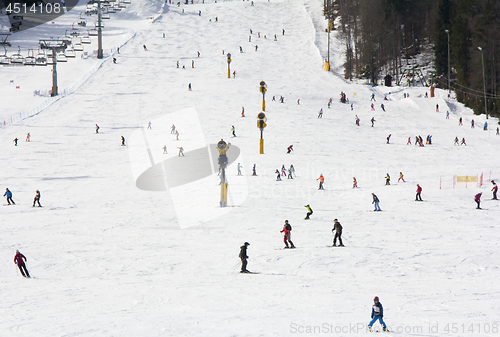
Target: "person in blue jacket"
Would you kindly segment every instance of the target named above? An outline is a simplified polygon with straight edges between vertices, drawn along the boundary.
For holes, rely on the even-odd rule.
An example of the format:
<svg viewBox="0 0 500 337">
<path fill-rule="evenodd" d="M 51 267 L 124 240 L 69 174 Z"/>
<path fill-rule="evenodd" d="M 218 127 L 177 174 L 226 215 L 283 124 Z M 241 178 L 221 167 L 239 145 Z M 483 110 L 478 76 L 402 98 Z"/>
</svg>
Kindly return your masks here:
<svg viewBox="0 0 500 337">
<path fill-rule="evenodd" d="M 383 331 L 387 331 L 387 327 L 384 321 L 383 320 L 383 307 L 381 303 L 379 302 L 379 298 L 376 296 L 374 299 L 374 304 L 372 307 L 371 317 L 372 319 L 368 325 L 368 329 L 371 331 L 372 326 L 378 319 L 383 328 Z"/>
<path fill-rule="evenodd" d="M 11 206 L 11 201 L 15 206 L 15 202 L 12 199 L 12 192 L 7 188 L 6 187 L 6 191 L 4 195 L 2 196 L 5 196 L 7 200 L 9 206 L 10 204 Z"/>
</svg>

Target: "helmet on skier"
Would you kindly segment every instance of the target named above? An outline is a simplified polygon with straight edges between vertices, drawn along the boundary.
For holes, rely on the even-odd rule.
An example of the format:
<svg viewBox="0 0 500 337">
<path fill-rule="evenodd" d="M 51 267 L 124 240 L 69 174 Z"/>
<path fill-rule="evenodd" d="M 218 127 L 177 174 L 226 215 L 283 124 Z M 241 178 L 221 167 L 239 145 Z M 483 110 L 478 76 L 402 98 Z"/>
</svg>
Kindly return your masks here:
<svg viewBox="0 0 500 337">
<path fill-rule="evenodd" d="M 246 246 L 251 245 L 247 242 L 245 242 L 244 245 Z"/>
<path fill-rule="evenodd" d="M 379 297 L 377 296 L 376 296 L 373 298 L 375 299 L 373 300 L 378 302 L 379 301 Z"/>
</svg>

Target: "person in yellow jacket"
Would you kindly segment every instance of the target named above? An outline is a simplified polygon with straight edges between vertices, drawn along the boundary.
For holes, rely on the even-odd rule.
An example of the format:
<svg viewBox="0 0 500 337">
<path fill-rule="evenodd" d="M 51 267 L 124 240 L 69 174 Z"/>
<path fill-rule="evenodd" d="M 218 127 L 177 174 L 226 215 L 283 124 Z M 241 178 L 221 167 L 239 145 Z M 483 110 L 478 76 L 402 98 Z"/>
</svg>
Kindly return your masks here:
<svg viewBox="0 0 500 337">
<path fill-rule="evenodd" d="M 309 204 L 304 206 L 305 208 L 306 206 L 308 213 L 306 215 L 306 216 L 305 220 L 310 219 L 310 215 L 314 214 L 313 213 L 313 211 Z"/>
</svg>

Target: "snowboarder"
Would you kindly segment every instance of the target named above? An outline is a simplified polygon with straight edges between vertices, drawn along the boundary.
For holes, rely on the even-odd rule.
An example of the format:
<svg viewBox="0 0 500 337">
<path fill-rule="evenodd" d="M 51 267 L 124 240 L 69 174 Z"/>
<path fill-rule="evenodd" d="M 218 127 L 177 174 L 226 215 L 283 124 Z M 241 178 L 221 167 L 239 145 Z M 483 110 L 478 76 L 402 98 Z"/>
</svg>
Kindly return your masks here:
<svg viewBox="0 0 500 337">
<path fill-rule="evenodd" d="M 482 193 L 483 192 L 479 192 L 479 193 L 475 195 L 474 199 L 477 204 L 477 209 L 481 209 L 480 204 Z"/>
<path fill-rule="evenodd" d="M 231 130 L 233 137 L 236 137 L 235 130 L 235 128 L 233 124 Z"/>
<path fill-rule="evenodd" d="M 174 124 L 171 126 L 171 134 L 175 134 L 175 130 L 176 128 Z"/>
<path fill-rule="evenodd" d="M 100 126 L 99 128 L 98 124 L 96 124 L 96 134 L 100 133 L 99 132 Z"/>
<path fill-rule="evenodd" d="M 306 206 L 308 213 L 306 215 L 306 216 L 305 220 L 310 219 L 310 217 L 313 213 L 313 211 L 309 204 L 304 206 L 305 208 Z"/>
<path fill-rule="evenodd" d="M 323 114 L 323 109 L 321 108 L 318 115 L 318 118 L 322 118 Z"/>
<path fill-rule="evenodd" d="M 334 226 L 332 230 L 332 232 L 335 232 L 335 234 L 333 242 L 333 246 L 336 246 L 337 237 L 339 241 L 339 246 L 343 247 L 342 239 L 341 238 L 343 226 L 338 222 L 338 219 L 334 219 Z"/>
<path fill-rule="evenodd" d="M 287 248 L 296 248 L 291 240 L 291 232 L 292 228 L 287 219 L 285 222 L 283 229 L 279 232 L 284 233 L 284 237 L 285 249 Z M 291 246 L 289 247 L 288 243 L 289 241 Z"/>
<path fill-rule="evenodd" d="M 385 113 L 385 108 L 384 104 L 381 104 L 381 108 Z"/>
<path fill-rule="evenodd" d="M 371 127 L 374 127 L 374 122 L 376 121 L 374 117 L 372 117 L 371 122 L 372 123 Z"/>
<path fill-rule="evenodd" d="M 372 194 L 373 199 L 372 204 L 374 204 L 375 209 L 373 210 L 376 211 L 381 211 L 380 206 L 379 208 L 379 203 L 380 201 L 377 196 L 373 193 Z"/>
<path fill-rule="evenodd" d="M 281 174 L 277 168 L 275 171 L 276 175 L 277 173 L 277 177 L 276 181 L 281 181 Z"/>
<path fill-rule="evenodd" d="M 357 185 L 357 181 L 355 177 L 353 177 L 353 188 L 357 188 L 358 186 Z"/>
<path fill-rule="evenodd" d="M 323 185 L 324 181 L 324 177 L 321 173 L 320 176 L 317 180 L 319 180 L 319 186 L 318 190 L 324 190 Z"/>
<path fill-rule="evenodd" d="M 163 150 L 163 154 L 168 154 L 167 150 L 167 146 L 165 145 L 164 144 Z"/>
<path fill-rule="evenodd" d="M 38 207 L 42 207 L 40 203 L 40 199 L 41 195 L 39 190 L 36 190 L 36 192 L 33 203 L 33 207 L 35 207 L 35 203 L 38 203 Z"/>
<path fill-rule="evenodd" d="M 12 192 L 7 188 L 6 187 L 6 191 L 3 196 L 5 196 L 9 206 L 10 204 L 11 206 L 11 201 L 15 206 L 15 202 L 12 199 Z"/>
<path fill-rule="evenodd" d="M 386 179 L 386 181 L 385 185 L 390 185 L 390 176 L 387 172 L 385 179 Z"/>
<path fill-rule="evenodd" d="M 420 185 L 418 184 L 417 183 L 416 197 L 415 201 L 423 201 L 421 197 L 421 193 L 422 189 Z"/>
<path fill-rule="evenodd" d="M 147 129 L 152 129 L 152 122 L 150 121 L 149 120 Z"/>
<path fill-rule="evenodd" d="M 184 156 L 184 151 L 183 147 L 178 147 L 179 151 L 178 155 L 180 158 L 181 155 Z"/>
<path fill-rule="evenodd" d="M 401 179 L 403 182 L 405 182 L 404 178 L 404 174 L 403 176 L 402 172 L 400 172 L 399 175 L 398 183 Z"/>
<path fill-rule="evenodd" d="M 253 166 L 253 170 L 252 168 L 253 172 L 252 175 L 255 176 L 257 176 L 256 171 L 256 164 L 254 164 Z"/>
<path fill-rule="evenodd" d="M 240 247 L 240 249 L 239 258 L 240 258 L 242 262 L 241 269 L 240 273 L 249 273 L 249 272 L 246 267 L 247 267 L 247 258 L 248 260 L 247 252 L 247 248 L 250 244 L 247 242 L 245 242 L 243 246 Z"/>
<path fill-rule="evenodd" d="M 496 183 L 492 179 L 491 183 L 493 184 L 493 187 L 491 191 L 493 192 L 493 198 L 491 199 L 495 200 L 499 200 L 497 198 L 498 187 Z"/>
<path fill-rule="evenodd" d="M 25 264 L 25 261 L 27 261 L 27 259 L 23 254 L 18 251 L 20 250 L 16 250 L 16 253 L 14 258 L 14 262 L 18 267 L 21 272 L 22 276 L 25 277 L 30 278 L 30 276 Z"/>
<path fill-rule="evenodd" d="M 30 133 L 27 133 L 26 142 L 30 142 Z"/>
<path fill-rule="evenodd" d="M 125 140 L 124 136 L 121 136 L 121 146 L 125 146 Z"/>
<path fill-rule="evenodd" d="M 292 150 L 293 152 L 293 145 L 290 145 L 287 149 L 287 154 L 291 153 Z"/>
<path fill-rule="evenodd" d="M 372 306 L 372 310 L 371 317 L 372 319 L 368 325 L 369 332 L 370 331 L 371 331 L 373 325 L 378 319 L 383 328 L 383 331 L 387 331 L 387 327 L 384 321 L 383 320 L 383 307 L 381 303 L 379 302 L 379 298 L 376 296 L 374 299 L 374 305 Z"/>
<path fill-rule="evenodd" d="M 238 172 L 237 175 L 240 176 L 242 175 L 241 170 L 242 167 L 240 163 L 238 163 L 237 168 Z"/>
<path fill-rule="evenodd" d="M 15 144 L 15 146 L 17 146 L 18 138 L 16 137 L 13 141 Z"/>
<path fill-rule="evenodd" d="M 389 134 L 386 139 L 387 139 L 387 144 L 391 143 L 390 142 L 390 139 L 392 134 Z"/>
</svg>

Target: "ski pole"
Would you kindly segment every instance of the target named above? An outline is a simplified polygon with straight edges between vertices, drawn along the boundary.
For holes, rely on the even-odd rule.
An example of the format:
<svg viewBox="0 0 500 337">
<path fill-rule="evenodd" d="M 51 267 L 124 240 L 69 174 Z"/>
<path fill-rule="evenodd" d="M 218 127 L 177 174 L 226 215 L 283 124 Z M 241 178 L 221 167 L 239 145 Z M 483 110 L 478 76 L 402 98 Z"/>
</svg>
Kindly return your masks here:
<svg viewBox="0 0 500 337">
<path fill-rule="evenodd" d="M 232 269 L 234 269 L 241 263 L 238 262 L 237 264 L 232 267 Z"/>
<path fill-rule="evenodd" d="M 344 237 L 343 239 L 353 247 L 355 247 L 351 242 Z"/>
</svg>

